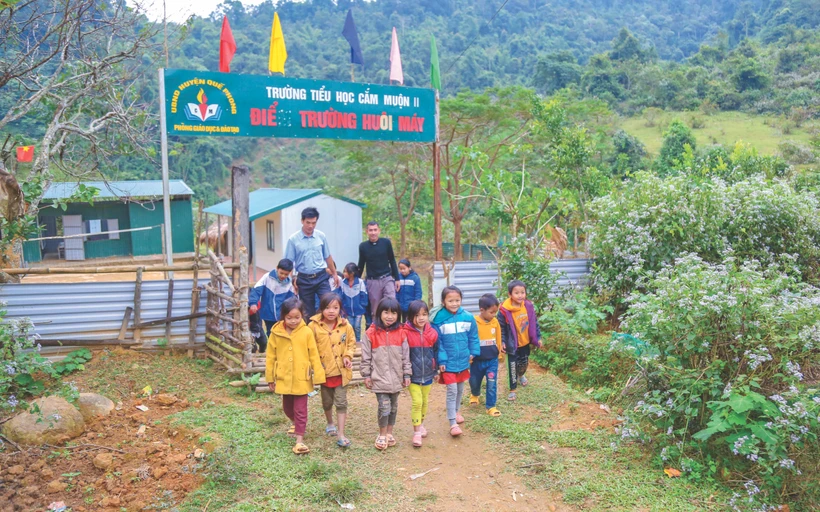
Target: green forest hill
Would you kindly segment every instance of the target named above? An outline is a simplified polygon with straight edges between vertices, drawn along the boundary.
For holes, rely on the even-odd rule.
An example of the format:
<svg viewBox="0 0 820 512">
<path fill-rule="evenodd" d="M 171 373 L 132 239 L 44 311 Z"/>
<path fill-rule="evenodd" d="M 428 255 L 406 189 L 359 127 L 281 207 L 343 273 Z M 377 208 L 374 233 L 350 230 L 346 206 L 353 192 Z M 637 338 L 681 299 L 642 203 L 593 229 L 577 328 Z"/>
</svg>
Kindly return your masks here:
<svg viewBox="0 0 820 512">
<path fill-rule="evenodd" d="M 341 33 L 347 9 L 353 8 L 366 65 L 355 67 L 356 80 L 387 84 L 391 28 L 398 30 L 406 86 L 429 87 L 429 35 L 436 36 L 441 62 L 444 99 L 466 88 L 478 93 L 489 87 L 524 86 L 548 96 L 560 90 L 570 98 L 601 100 L 609 111 L 589 122 L 603 126 L 610 136 L 622 127 L 637 137 L 652 154 L 659 148 L 663 130 L 676 117 L 693 127 L 699 144 L 733 144 L 738 138 L 758 146 L 763 153 L 776 153 L 784 140 L 793 145 L 792 152 L 802 156 L 814 136 L 812 123 L 820 107 L 820 39 L 816 34 L 820 13 L 814 0 L 737 1 L 691 0 L 684 2 L 637 0 L 418 0 L 414 1 L 286 0 L 277 3 L 289 54 L 286 69 L 288 76 L 349 81 L 350 77 L 349 48 Z M 346 188 L 338 145 L 327 142 L 225 138 L 172 139 L 171 170 L 174 177 L 185 179 L 208 205 L 224 196 L 229 165 L 242 161 L 252 166 L 257 186 L 312 186 Z M 170 48 L 170 68 L 216 70 L 222 14 L 228 15 L 238 47 L 231 72 L 265 74 L 274 5 L 270 0 L 257 6 L 243 6 L 239 1 L 225 1 L 209 18 L 194 17 L 173 33 L 183 37 Z M 159 169 L 133 158 L 123 162 L 107 176 L 113 179 L 158 178 Z M 38 126 L 34 121 L 20 127 L 36 141 Z"/>
</svg>

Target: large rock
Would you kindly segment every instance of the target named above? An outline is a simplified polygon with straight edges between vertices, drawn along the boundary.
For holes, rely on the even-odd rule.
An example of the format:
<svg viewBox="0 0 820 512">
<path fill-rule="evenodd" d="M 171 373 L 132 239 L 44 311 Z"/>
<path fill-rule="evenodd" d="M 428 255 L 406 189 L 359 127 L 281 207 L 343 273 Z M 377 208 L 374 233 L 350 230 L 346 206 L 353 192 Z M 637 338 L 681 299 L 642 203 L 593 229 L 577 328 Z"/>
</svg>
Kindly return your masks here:
<svg viewBox="0 0 820 512">
<path fill-rule="evenodd" d="M 85 422 L 83 416 L 75 407 L 65 400 L 56 396 L 49 396 L 34 401 L 31 408 L 38 407 L 40 412 L 34 413 L 24 412 L 16 416 L 2 426 L 2 434 L 13 441 L 26 445 L 61 444 L 82 434 L 85 428 Z"/>
<path fill-rule="evenodd" d="M 101 395 L 93 393 L 80 393 L 77 406 L 85 421 L 89 421 L 96 418 L 109 416 L 115 407 L 114 402 L 107 398 Z"/>
</svg>

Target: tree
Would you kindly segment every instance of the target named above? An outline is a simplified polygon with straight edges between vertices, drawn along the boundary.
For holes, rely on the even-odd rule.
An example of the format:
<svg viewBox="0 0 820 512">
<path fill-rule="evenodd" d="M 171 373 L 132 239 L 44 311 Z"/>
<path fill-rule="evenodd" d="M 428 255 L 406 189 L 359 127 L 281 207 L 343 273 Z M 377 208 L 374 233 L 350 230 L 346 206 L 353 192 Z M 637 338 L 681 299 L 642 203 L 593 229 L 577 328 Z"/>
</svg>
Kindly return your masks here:
<svg viewBox="0 0 820 512">
<path fill-rule="evenodd" d="M 665 174 L 672 172 L 682 161 L 688 147 L 690 152 L 696 150 L 696 140 L 691 130 L 684 123 L 679 120 L 674 120 L 664 134 L 662 146 L 656 163 L 656 167 L 660 173 Z"/>
<path fill-rule="evenodd" d="M 7 108 L 0 116 L 0 132 L 8 131 L 23 120 L 37 119 L 36 156 L 33 163 L 18 172 L 18 181 L 30 185 L 29 191 L 44 191 L 58 172 L 77 180 L 99 173 L 116 159 L 131 154 L 147 154 L 144 148 L 153 149 L 155 126 L 152 110 L 141 95 L 141 75 L 147 69 L 142 58 L 159 54 L 154 38 L 158 28 L 123 2 L 101 3 L 95 0 L 24 0 L 17 3 L 0 3 L 0 56 L 0 103 Z M 0 158 L 7 163 L 18 140 L 8 137 L 0 151 Z M 26 216 L 37 209 L 41 195 L 26 196 Z M 14 251 L 21 254 L 21 243 Z"/>
<path fill-rule="evenodd" d="M 578 63 L 576 57 L 570 52 L 565 50 L 559 52 L 550 54 L 544 57 L 539 58 L 535 68 L 534 82 L 535 88 L 539 91 L 549 94 L 579 82 L 581 75 L 581 67 Z"/>
<path fill-rule="evenodd" d="M 366 142 L 368 143 L 338 143 L 342 147 L 347 146 L 350 151 L 348 159 L 355 165 L 348 170 L 347 175 L 356 181 L 367 183 L 369 189 L 378 192 L 386 189 L 390 190 L 400 228 L 400 254 L 407 255 L 407 226 L 414 214 L 424 188 L 429 180 L 430 164 L 431 158 L 424 145 L 395 143 L 388 142 L 378 143 Z"/>
<path fill-rule="evenodd" d="M 441 162 L 445 190 L 449 206 L 445 211 L 446 218 L 453 223 L 455 255 L 456 260 L 462 259 L 461 250 L 462 223 L 472 202 L 478 197 L 481 175 L 486 170 L 494 169 L 498 159 L 505 147 L 516 142 L 524 136 L 530 118 L 529 107 L 532 92 L 521 88 L 489 89 L 483 93 L 462 92 L 441 102 L 440 140 Z M 479 154 L 486 157 L 477 165 Z"/>
</svg>

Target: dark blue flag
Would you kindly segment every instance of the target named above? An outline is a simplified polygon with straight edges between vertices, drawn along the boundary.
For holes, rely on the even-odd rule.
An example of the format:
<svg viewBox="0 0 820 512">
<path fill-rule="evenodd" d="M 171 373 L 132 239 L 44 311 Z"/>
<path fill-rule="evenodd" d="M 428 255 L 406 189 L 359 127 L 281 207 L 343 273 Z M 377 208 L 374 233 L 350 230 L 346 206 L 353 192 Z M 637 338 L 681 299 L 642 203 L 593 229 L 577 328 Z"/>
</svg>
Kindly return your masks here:
<svg viewBox="0 0 820 512">
<path fill-rule="evenodd" d="M 351 51 L 351 63 L 364 65 L 363 57 L 358 35 L 352 15 L 352 9 L 349 8 L 342 34 L 350 45 Z"/>
</svg>

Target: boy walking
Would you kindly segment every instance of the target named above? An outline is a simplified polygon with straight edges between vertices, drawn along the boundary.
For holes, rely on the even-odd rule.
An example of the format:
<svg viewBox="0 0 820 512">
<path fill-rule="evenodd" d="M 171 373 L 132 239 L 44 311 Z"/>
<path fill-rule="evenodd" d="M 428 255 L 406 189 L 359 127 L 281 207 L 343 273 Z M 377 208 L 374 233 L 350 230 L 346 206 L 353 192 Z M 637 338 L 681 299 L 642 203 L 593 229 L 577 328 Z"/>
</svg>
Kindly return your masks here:
<svg viewBox="0 0 820 512">
<path fill-rule="evenodd" d="M 473 359 L 470 368 L 470 386 L 471 390 L 470 405 L 478 405 L 482 382 L 487 377 L 485 406 L 489 415 L 496 417 L 502 415 L 496 407 L 497 399 L 497 385 L 498 361 L 506 351 L 501 341 L 501 328 L 496 316 L 499 309 L 499 302 L 495 295 L 489 293 L 482 296 L 479 300 L 480 314 L 475 316 L 478 332 L 481 354 Z"/>
<path fill-rule="evenodd" d="M 508 355 L 508 363 L 510 392 L 507 399 L 513 402 L 516 398 L 516 390 L 519 382 L 523 387 L 528 384 L 525 374 L 527 369 L 530 352 L 533 345 L 538 349 L 541 345 L 541 337 L 536 314 L 532 302 L 526 299 L 526 286 L 521 280 L 513 280 L 508 285 L 508 292 L 509 296 L 500 307 L 497 317 L 501 328 L 502 340 Z"/>
<path fill-rule="evenodd" d="M 248 312 L 252 315 L 258 312 L 260 318 L 264 321 L 266 334 L 265 341 L 269 337 L 274 324 L 282 319 L 280 312 L 282 303 L 295 295 L 291 275 L 294 266 L 292 261 L 288 259 L 283 259 L 278 262 L 276 269 L 263 275 L 250 291 L 248 301 L 250 305 Z M 260 350 L 264 352 L 265 348 L 260 341 Z M 261 306 L 258 305 L 261 299 Z"/>
</svg>

